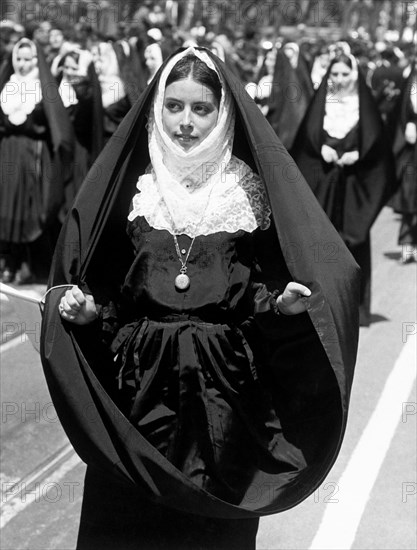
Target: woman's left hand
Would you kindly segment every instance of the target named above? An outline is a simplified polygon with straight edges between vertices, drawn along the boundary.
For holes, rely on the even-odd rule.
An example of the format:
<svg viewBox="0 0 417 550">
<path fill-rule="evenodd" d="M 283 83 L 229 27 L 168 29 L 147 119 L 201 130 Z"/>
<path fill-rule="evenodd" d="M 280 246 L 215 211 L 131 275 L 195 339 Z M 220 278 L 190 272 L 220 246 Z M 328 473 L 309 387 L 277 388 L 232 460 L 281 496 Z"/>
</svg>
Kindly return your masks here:
<svg viewBox="0 0 417 550">
<path fill-rule="evenodd" d="M 311 292 L 309 288 L 299 283 L 293 282 L 289 282 L 282 294 L 278 296 L 277 301 L 278 308 L 280 312 L 286 315 L 295 315 L 307 311 L 307 298 L 311 297 Z"/>
<path fill-rule="evenodd" d="M 345 152 L 339 159 L 336 163 L 340 166 L 349 166 L 354 164 L 358 161 L 359 157 L 359 152 L 357 151 L 348 151 L 350 152 Z"/>
</svg>

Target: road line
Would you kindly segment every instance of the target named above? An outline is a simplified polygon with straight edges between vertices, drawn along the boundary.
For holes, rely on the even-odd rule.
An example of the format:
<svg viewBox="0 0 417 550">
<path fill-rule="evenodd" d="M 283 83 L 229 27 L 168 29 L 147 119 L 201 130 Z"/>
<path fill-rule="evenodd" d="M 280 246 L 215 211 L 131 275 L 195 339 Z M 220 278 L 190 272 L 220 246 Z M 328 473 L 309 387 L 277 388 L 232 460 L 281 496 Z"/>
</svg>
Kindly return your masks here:
<svg viewBox="0 0 417 550">
<path fill-rule="evenodd" d="M 379 400 L 343 474 L 337 484 L 339 490 L 336 496 L 337 501 L 326 505 L 325 511 L 319 528 L 309 550 L 348 550 L 352 547 L 361 518 L 401 417 L 403 404 L 407 402 L 416 377 L 416 335 L 409 337 L 396 361 L 392 370 L 387 379 Z"/>
<path fill-rule="evenodd" d="M 68 443 L 51 455 L 45 460 L 39 464 L 37 468 L 22 478 L 12 486 L 8 488 L 9 497 L 3 497 L 2 499 L 4 503 L 16 496 L 14 489 L 19 486 L 23 487 L 28 487 L 37 481 L 38 481 L 50 471 L 75 453 L 70 443 Z"/>
<path fill-rule="evenodd" d="M 24 343 L 29 340 L 25 332 L 22 332 L 15 336 L 3 344 L 0 345 L 0 355 Z"/>
<path fill-rule="evenodd" d="M 49 501 L 54 501 L 54 497 L 49 497 L 48 492 L 51 488 L 62 492 L 63 488 L 58 483 L 66 474 L 81 463 L 81 459 L 76 455 L 69 443 L 49 461 L 42 464 L 39 469 L 24 478 L 12 486 L 7 488 L 7 494 L 3 494 L 2 498 L 0 528 L 2 528 L 27 507 L 34 502 L 38 502 L 43 499 Z M 63 487 L 70 491 L 72 484 L 68 484 L 68 487 Z M 51 472 L 45 477 L 44 477 L 47 472 Z"/>
</svg>

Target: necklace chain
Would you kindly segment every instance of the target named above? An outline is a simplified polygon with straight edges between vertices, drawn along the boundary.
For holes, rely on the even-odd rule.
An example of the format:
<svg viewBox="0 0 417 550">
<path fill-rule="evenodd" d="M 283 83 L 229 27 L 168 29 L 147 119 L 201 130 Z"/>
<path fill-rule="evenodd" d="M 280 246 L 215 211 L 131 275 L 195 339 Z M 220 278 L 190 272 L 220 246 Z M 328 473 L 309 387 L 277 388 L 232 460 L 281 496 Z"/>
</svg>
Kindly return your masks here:
<svg viewBox="0 0 417 550">
<path fill-rule="evenodd" d="M 175 285 L 177 289 L 181 290 L 185 290 L 189 287 L 190 283 L 190 278 L 186 275 L 187 269 L 187 262 L 192 248 L 197 235 L 195 235 L 192 239 L 184 260 L 182 256 L 179 245 L 177 236 L 174 232 L 173 235 L 177 255 L 181 264 L 180 273 L 175 280 Z M 210 200 L 213 189 L 212 187 L 208 196 L 207 201 L 200 220 L 198 225 L 196 226 L 196 230 L 203 220 L 205 216 Z M 171 219 L 174 225 L 174 221 L 171 215 Z M 170 209 L 167 207 L 168 213 Z"/>
<path fill-rule="evenodd" d="M 182 256 L 179 246 L 178 240 L 176 235 L 175 234 L 173 235 L 177 254 L 179 260 L 181 264 L 181 266 L 180 273 L 181 273 L 185 274 L 187 270 L 187 266 L 186 265 L 193 245 L 196 237 L 193 237 L 189 248 L 185 258 L 183 261 Z"/>
</svg>

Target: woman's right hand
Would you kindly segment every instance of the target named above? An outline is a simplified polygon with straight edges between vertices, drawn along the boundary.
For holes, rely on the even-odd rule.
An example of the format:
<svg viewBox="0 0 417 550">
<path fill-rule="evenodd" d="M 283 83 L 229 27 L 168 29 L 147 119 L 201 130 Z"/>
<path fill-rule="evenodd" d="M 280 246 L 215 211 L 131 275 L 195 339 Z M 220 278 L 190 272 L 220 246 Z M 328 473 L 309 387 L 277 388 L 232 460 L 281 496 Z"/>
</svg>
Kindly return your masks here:
<svg viewBox="0 0 417 550">
<path fill-rule="evenodd" d="M 58 307 L 61 317 L 67 321 L 80 325 L 88 324 L 94 321 L 98 316 L 95 302 L 93 296 L 90 294 L 84 294 L 78 286 L 74 285 L 71 289 L 67 290 L 64 296 L 62 297 Z"/>
<path fill-rule="evenodd" d="M 326 163 L 335 163 L 337 162 L 339 157 L 338 157 L 337 153 L 334 149 L 327 145 L 323 145 L 321 149 L 321 153 L 322 157 Z"/>
</svg>

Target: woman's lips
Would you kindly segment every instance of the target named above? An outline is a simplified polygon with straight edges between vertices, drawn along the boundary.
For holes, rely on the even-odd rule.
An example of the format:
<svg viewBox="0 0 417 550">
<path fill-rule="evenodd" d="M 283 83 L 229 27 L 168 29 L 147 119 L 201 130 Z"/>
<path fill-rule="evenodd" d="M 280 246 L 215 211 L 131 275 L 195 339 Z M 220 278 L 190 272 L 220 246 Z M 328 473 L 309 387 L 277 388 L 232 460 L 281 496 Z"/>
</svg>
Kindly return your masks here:
<svg viewBox="0 0 417 550">
<path fill-rule="evenodd" d="M 197 139 L 197 137 L 192 135 L 181 134 L 177 134 L 176 136 L 179 140 L 188 142 Z"/>
</svg>

